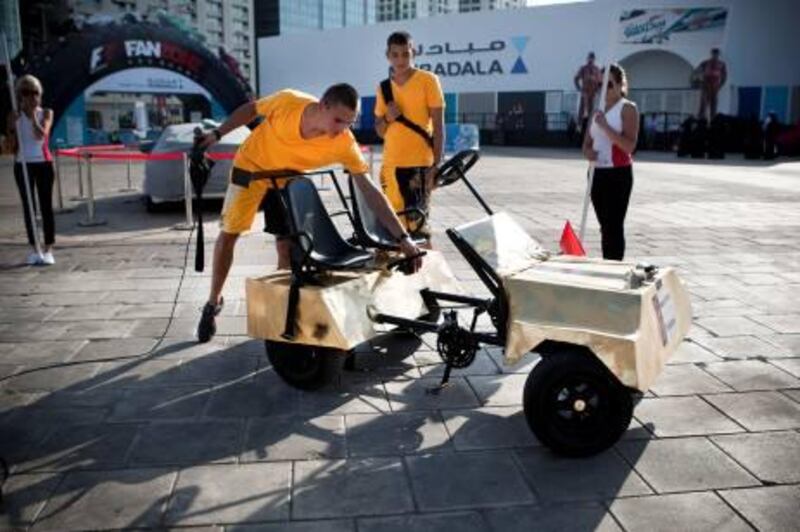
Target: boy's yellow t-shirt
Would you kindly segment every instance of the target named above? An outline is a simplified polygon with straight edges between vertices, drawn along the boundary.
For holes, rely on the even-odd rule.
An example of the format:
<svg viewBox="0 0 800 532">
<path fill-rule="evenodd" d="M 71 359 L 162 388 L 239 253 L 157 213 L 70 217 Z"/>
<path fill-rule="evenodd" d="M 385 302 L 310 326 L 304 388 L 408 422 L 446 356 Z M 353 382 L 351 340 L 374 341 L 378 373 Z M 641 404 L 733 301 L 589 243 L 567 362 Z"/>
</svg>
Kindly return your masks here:
<svg viewBox="0 0 800 532">
<path fill-rule="evenodd" d="M 391 81 L 393 97 L 401 112 L 408 119 L 432 134 L 433 130 L 430 109 L 445 107 L 444 100 L 438 76 L 425 70 L 417 69 L 409 79 L 401 86 Z M 399 122 L 388 123 L 384 139 L 383 165 L 388 166 L 400 167 L 429 166 L 433 164 L 433 151 L 421 136 Z M 386 112 L 386 106 L 379 85 L 378 87 L 374 113 L 376 117 L 383 117 Z"/>
<path fill-rule="evenodd" d="M 351 131 L 346 130 L 332 138 L 326 135 L 309 139 L 302 139 L 300 132 L 300 123 L 302 114 L 307 105 L 318 102 L 314 97 L 303 92 L 286 89 L 260 99 L 256 103 L 257 113 L 264 118 L 264 122 L 254 129 L 238 150 L 234 158 L 233 165 L 247 171 L 282 170 L 308 171 L 339 163 L 352 173 L 367 173 L 369 168 Z"/>
</svg>

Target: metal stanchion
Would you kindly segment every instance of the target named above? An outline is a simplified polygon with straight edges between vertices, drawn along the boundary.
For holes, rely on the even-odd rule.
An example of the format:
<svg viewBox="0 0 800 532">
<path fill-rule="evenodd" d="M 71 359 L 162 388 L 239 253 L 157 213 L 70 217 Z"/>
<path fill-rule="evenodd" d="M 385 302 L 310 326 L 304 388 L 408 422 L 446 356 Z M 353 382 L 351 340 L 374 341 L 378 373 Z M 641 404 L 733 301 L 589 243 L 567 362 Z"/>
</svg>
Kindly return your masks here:
<svg viewBox="0 0 800 532">
<path fill-rule="evenodd" d="M 64 206 L 62 186 L 61 179 L 62 175 L 61 158 L 56 151 L 55 162 L 55 180 L 57 192 L 58 208 L 54 211 L 57 213 L 66 213 L 74 211 L 72 208 L 65 208 Z"/>
<path fill-rule="evenodd" d="M 84 192 L 83 177 L 83 154 L 78 153 L 77 162 L 78 191 L 78 195 L 71 199 L 81 201 L 87 199 Z"/>
<path fill-rule="evenodd" d="M 126 161 L 127 183 L 127 188 L 120 189 L 120 192 L 128 192 L 136 190 L 132 187 L 131 174 L 131 159 L 127 157 Z"/>
<path fill-rule="evenodd" d="M 173 228 L 177 230 L 192 230 L 193 226 L 193 220 L 192 201 L 193 195 L 189 170 L 188 157 L 186 153 L 182 153 L 182 157 L 184 173 L 184 195 L 186 219 L 185 221 L 175 225 Z"/>
<path fill-rule="evenodd" d="M 86 202 L 87 208 L 87 219 L 78 222 L 78 225 L 85 227 L 104 225 L 108 222 L 103 219 L 95 219 L 95 206 L 93 188 L 91 154 L 86 154 L 87 163 L 87 179 L 88 201 Z"/>
</svg>

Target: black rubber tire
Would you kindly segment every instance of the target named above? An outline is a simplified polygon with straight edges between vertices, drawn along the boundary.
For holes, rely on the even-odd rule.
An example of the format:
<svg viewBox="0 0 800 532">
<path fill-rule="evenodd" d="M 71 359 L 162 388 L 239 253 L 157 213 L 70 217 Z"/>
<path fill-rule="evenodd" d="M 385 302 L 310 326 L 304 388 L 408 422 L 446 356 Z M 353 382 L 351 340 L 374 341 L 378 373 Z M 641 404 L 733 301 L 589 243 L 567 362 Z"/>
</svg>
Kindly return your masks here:
<svg viewBox="0 0 800 532">
<path fill-rule="evenodd" d="M 593 355 L 576 349 L 572 351 L 557 352 L 544 355 L 528 377 L 524 388 L 523 405 L 528 425 L 539 440 L 557 454 L 570 457 L 584 457 L 596 454 L 614 445 L 629 426 L 632 417 L 633 403 L 632 393 Z"/>
<path fill-rule="evenodd" d="M 302 390 L 316 390 L 323 387 L 337 379 L 341 373 L 346 359 L 345 352 L 340 350 L 266 340 L 265 345 L 267 357 L 278 375 L 289 385 Z"/>
</svg>

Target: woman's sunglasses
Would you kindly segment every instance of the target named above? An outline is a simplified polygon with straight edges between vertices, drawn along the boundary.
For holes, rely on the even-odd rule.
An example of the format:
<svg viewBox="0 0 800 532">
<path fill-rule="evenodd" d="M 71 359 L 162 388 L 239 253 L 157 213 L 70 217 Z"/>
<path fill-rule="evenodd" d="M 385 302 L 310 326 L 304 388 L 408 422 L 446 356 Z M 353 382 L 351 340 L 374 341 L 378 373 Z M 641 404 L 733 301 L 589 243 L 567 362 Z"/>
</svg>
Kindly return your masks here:
<svg viewBox="0 0 800 532">
<path fill-rule="evenodd" d="M 21 95 L 26 97 L 31 96 L 38 96 L 42 94 L 39 91 L 31 89 L 22 89 L 20 92 Z"/>
<path fill-rule="evenodd" d="M 612 81 L 608 81 L 607 85 L 607 89 L 609 89 L 610 90 L 615 88 L 616 84 Z"/>
</svg>

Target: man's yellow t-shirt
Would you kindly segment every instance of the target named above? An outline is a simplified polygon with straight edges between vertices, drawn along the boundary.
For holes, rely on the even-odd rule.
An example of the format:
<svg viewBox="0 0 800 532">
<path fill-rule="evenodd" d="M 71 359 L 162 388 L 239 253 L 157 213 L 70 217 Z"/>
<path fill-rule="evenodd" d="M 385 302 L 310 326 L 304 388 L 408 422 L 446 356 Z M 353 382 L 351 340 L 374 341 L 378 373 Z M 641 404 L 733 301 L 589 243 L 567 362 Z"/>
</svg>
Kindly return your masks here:
<svg viewBox="0 0 800 532">
<path fill-rule="evenodd" d="M 351 131 L 346 130 L 334 137 L 325 135 L 308 139 L 301 138 L 300 125 L 303 111 L 310 104 L 318 102 L 315 98 L 302 92 L 286 89 L 256 101 L 256 112 L 265 119 L 254 129 L 238 150 L 234 158 L 233 167 L 252 172 L 275 170 L 288 170 L 302 172 L 339 164 L 352 173 L 357 174 L 367 173 L 369 168 Z M 256 215 L 259 206 L 272 183 L 269 179 L 251 180 L 247 188 L 229 182 L 220 220 L 222 231 L 233 234 L 239 234 L 249 229 Z"/>
<path fill-rule="evenodd" d="M 404 116 L 427 131 L 431 134 L 433 130 L 430 109 L 437 108 L 444 108 L 444 99 L 438 76 L 425 70 L 417 69 L 407 81 L 401 86 L 392 81 L 391 83 L 394 100 Z M 383 165 L 397 167 L 429 166 L 433 164 L 433 151 L 421 136 L 399 122 L 389 123 L 384 138 Z M 379 85 L 374 112 L 376 117 L 383 117 L 386 112 L 386 106 Z"/>
<path fill-rule="evenodd" d="M 256 112 L 265 119 L 254 129 L 238 150 L 233 161 L 233 166 L 249 171 L 282 170 L 308 171 L 335 164 L 339 164 L 352 173 L 366 173 L 369 168 L 351 131 L 346 130 L 333 138 L 325 135 L 309 139 L 301 138 L 300 123 L 303 111 L 309 104 L 316 103 L 317 99 L 303 92 L 285 89 L 256 101 Z"/>
</svg>

